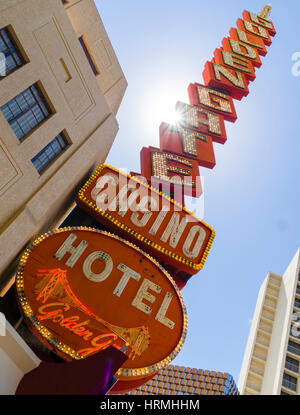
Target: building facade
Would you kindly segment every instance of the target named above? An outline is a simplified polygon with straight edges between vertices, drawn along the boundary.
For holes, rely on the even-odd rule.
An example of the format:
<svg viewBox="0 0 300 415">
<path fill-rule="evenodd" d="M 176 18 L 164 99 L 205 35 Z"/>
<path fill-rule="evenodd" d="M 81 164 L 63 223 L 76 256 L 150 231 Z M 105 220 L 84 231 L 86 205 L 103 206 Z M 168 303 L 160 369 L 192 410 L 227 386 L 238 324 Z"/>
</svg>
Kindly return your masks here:
<svg viewBox="0 0 300 415">
<path fill-rule="evenodd" d="M 38 235 L 55 227 L 61 222 L 63 216 L 72 206 L 77 191 L 97 165 L 104 162 L 118 131 L 116 115 L 126 89 L 127 83 L 95 5 L 93 0 L 1 0 L 0 7 L 0 206 L 0 306 L 6 302 L 13 288 L 14 276 L 19 257 L 26 245 Z M 17 306 L 14 298 L 7 309 L 9 313 L 4 317 L 0 310 L 0 393 L 13 393 L 22 375 L 39 364 L 39 360 L 15 330 L 20 325 L 9 318 L 10 311 Z"/>
<path fill-rule="evenodd" d="M 147 383 L 136 389 L 128 393 L 130 395 L 238 395 L 239 393 L 237 387 L 231 374 L 179 366 L 169 365 Z"/>
<path fill-rule="evenodd" d="M 2 0 L 0 6 L 0 51 L 6 62 L 5 74 L 0 77 L 0 170 L 0 203 L 1 207 L 0 218 L 0 293 L 3 295 L 12 282 L 16 263 L 20 252 L 34 236 L 56 225 L 71 204 L 77 189 L 95 166 L 105 160 L 118 130 L 118 124 L 115 116 L 126 88 L 126 81 L 111 45 L 93 0 L 72 0 L 68 1 L 54 0 Z"/>
<path fill-rule="evenodd" d="M 272 273 L 267 275 L 260 289 L 242 365 L 238 385 L 241 394 L 250 395 L 300 395 L 300 330 L 299 326 L 300 316 L 300 248 L 286 270 L 283 276 Z"/>
</svg>

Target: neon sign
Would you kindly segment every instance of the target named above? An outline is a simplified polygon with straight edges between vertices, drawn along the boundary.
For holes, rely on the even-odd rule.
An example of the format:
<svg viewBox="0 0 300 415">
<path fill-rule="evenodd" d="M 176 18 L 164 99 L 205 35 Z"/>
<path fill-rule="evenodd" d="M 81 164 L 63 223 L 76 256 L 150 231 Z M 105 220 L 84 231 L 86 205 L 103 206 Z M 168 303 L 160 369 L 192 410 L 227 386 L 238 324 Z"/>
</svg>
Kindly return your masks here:
<svg viewBox="0 0 300 415">
<path fill-rule="evenodd" d="M 143 182 L 140 182 L 138 178 L 128 176 L 111 167 L 102 165 L 96 171 L 79 193 L 77 200 L 78 205 L 110 229 L 135 243 L 159 260 L 175 277 L 174 270 L 181 271 L 181 276 L 183 280 L 196 273 L 203 267 L 215 234 L 212 228 L 172 200 Z M 181 282 L 176 280 L 179 286 Z"/>
<path fill-rule="evenodd" d="M 30 328 L 46 345 L 67 360 L 85 358 L 111 345 L 119 349 L 126 343 L 128 359 L 118 372 L 118 377 L 127 381 L 150 375 L 163 368 L 177 355 L 183 344 L 187 330 L 187 319 L 185 307 L 179 289 L 165 269 L 148 255 L 131 243 L 109 233 L 81 227 L 79 228 L 62 228 L 41 236 L 24 253 L 21 259 L 17 275 L 16 285 L 19 301 Z"/>
<path fill-rule="evenodd" d="M 262 65 L 260 56 L 265 56 L 267 52 L 266 46 L 271 46 L 271 39 L 276 33 L 273 23 L 267 18 L 271 8 L 268 4 L 259 15 L 247 11 L 243 11 L 243 19 L 237 19 L 237 28 L 230 28 L 229 37 L 222 39 L 222 46 L 216 49 L 212 59 L 205 64 L 203 74 L 203 84 L 193 83 L 188 86 L 189 104 L 177 102 L 176 107 L 181 116 L 181 120 L 174 126 L 163 122 L 160 127 L 159 133 L 160 139 L 160 148 L 141 148 L 141 174 L 150 182 L 152 176 L 160 175 L 162 183 L 168 167 L 168 159 L 172 153 L 177 155 L 177 170 L 167 174 L 172 177 L 176 171 L 179 177 L 189 177 L 191 184 L 195 183 L 195 177 L 199 177 L 199 166 L 212 169 L 215 165 L 213 142 L 224 144 L 227 139 L 224 121 L 235 122 L 237 118 L 233 99 L 240 100 L 249 94 L 249 83 L 255 80 L 256 76 L 255 70 Z M 189 186 L 183 186 L 183 193 L 197 197 L 201 196 L 201 192 L 193 188 L 192 193 Z M 186 168 L 189 159 L 191 163 L 197 162 L 197 165 L 190 165 L 190 169 Z M 155 158 L 152 156 L 155 152 L 160 156 Z M 165 164 L 161 161 L 165 159 Z"/>
</svg>

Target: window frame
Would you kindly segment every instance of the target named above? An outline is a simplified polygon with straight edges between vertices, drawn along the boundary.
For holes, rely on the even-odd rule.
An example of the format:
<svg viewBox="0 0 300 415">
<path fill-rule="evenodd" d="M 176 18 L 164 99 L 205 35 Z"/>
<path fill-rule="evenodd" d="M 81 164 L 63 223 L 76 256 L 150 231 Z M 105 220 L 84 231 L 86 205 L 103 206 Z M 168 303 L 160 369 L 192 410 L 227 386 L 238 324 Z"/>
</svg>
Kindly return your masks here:
<svg viewBox="0 0 300 415">
<path fill-rule="evenodd" d="M 64 129 L 63 131 L 62 131 L 58 134 L 33 157 L 32 157 L 31 161 L 33 166 L 39 175 L 40 176 L 42 176 L 48 168 L 50 168 L 58 159 L 70 146 L 72 143 L 68 135 Z M 55 153 L 55 151 L 52 146 L 52 144 L 56 144 L 53 142 L 55 142 L 59 145 L 60 149 L 59 153 Z M 37 159 L 42 156 L 47 157 L 48 161 L 46 165 L 41 161 Z M 46 154 L 46 152 L 51 147 L 54 155 L 52 158 L 49 158 L 49 154 Z M 39 171 L 38 167 L 35 164 L 36 161 L 38 161 L 42 167 Z M 59 136 L 64 142 L 65 146 L 63 147 L 59 140 Z"/>
<path fill-rule="evenodd" d="M 40 82 L 36 82 L 23 90 L 0 107 L 0 109 L 3 115 L 17 139 L 20 144 L 29 136 L 35 131 L 55 113 L 55 111 L 51 103 Z M 30 105 L 25 95 L 28 90 L 32 97 L 35 103 Z M 27 124 L 30 128 L 26 133 L 24 130 L 19 122 L 19 121 L 23 116 L 22 122 Z M 27 106 L 26 110 L 24 110 L 20 107 L 20 103 L 16 99 L 22 99 L 26 102 Z M 40 112 L 43 117 L 40 121 L 37 119 L 37 115 L 33 111 L 37 106 Z M 37 123 L 31 128 L 28 118 L 28 116 L 33 116 L 33 117 Z M 5 114 L 3 107 L 7 107 L 13 118 L 8 118 Z M 12 108 L 13 106 L 18 107 L 21 112 L 16 115 L 16 114 Z M 23 134 L 20 138 L 17 132 L 17 127 Z M 14 129 L 13 124 L 17 122 L 17 126 Z M 43 105 L 45 109 L 41 106 Z"/>
<path fill-rule="evenodd" d="M 289 356 L 286 356 L 285 367 L 288 370 L 297 374 L 299 373 L 299 361 L 296 359 Z M 298 370 L 294 370 L 295 367 Z"/>
<path fill-rule="evenodd" d="M 22 67 L 27 63 L 30 61 L 25 53 L 25 52 L 21 46 L 19 41 L 11 25 L 8 25 L 1 28 L 0 29 L 0 37 L 2 41 L 7 47 L 8 48 L 4 51 L 0 51 L 0 52 L 4 54 L 9 52 L 12 58 L 16 65 L 17 66 L 8 72 L 7 71 L 7 65 L 6 67 L 6 71 L 4 76 L 0 76 L 0 81 L 8 77 L 8 76 L 16 71 Z M 9 47 L 6 40 L 3 36 L 2 31 L 5 31 L 5 33 L 12 45 L 13 49 Z M 17 64 L 14 56 L 13 53 L 16 53 L 21 62 L 21 65 Z"/>
<path fill-rule="evenodd" d="M 291 340 L 290 341 L 289 339 L 288 344 L 287 350 L 292 353 L 298 356 L 300 356 L 300 345 L 297 343 Z M 290 350 L 289 347 L 289 345 L 292 349 L 297 350 L 298 350 L 298 353 L 294 353 L 294 351 Z M 294 346 L 295 343 L 298 347 L 298 348 Z"/>
<path fill-rule="evenodd" d="M 283 386 L 295 392 L 297 391 L 298 382 L 296 381 L 299 380 L 295 377 L 288 374 L 284 372 L 283 374 L 282 381 L 282 386 Z M 290 379 L 295 379 L 296 382 L 291 381 Z M 294 386 L 296 388 L 294 388 L 290 386 Z"/>
</svg>

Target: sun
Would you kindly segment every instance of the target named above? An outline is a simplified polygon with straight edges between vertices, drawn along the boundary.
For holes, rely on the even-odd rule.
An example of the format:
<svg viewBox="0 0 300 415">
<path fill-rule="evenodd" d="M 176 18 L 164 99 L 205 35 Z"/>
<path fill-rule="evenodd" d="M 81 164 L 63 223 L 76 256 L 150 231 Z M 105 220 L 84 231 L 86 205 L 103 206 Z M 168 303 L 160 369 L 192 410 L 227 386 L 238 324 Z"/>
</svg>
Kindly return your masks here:
<svg viewBox="0 0 300 415">
<path fill-rule="evenodd" d="M 170 86 L 165 85 L 158 89 L 153 91 L 152 98 L 148 103 L 149 107 L 149 111 L 151 111 L 152 115 L 153 121 L 158 122 L 166 122 L 170 124 L 177 124 L 180 120 L 180 115 L 175 109 L 176 102 L 179 100 L 178 95 Z"/>
<path fill-rule="evenodd" d="M 151 124 L 156 131 L 161 123 L 164 122 L 169 124 L 175 126 L 181 121 L 181 114 L 175 110 L 176 102 L 179 101 L 187 102 L 187 92 L 186 92 L 183 81 L 183 90 L 180 91 L 175 80 L 169 80 L 167 81 L 153 86 L 147 90 L 144 99 L 144 107 L 147 123 Z"/>
</svg>

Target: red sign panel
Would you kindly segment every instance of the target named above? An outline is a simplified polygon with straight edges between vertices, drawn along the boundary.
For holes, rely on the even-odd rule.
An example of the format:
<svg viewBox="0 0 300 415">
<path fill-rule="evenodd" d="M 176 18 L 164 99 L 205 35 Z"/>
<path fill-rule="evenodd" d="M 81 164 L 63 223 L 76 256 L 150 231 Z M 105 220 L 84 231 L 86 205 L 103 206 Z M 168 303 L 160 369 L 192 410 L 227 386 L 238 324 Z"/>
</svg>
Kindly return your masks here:
<svg viewBox="0 0 300 415">
<path fill-rule="evenodd" d="M 256 75 L 252 63 L 250 59 L 245 57 L 240 54 L 229 52 L 222 49 L 216 49 L 214 53 L 214 62 L 223 67 L 239 71 L 243 74 L 247 82 L 255 80 Z"/>
<path fill-rule="evenodd" d="M 181 156 L 152 147 L 147 148 L 143 147 L 140 154 L 141 160 L 141 174 L 153 187 L 161 189 L 169 189 L 169 192 L 164 192 L 168 194 L 173 193 L 192 196 L 195 197 L 200 197 L 202 193 L 201 181 L 200 180 L 198 162 L 182 155 Z M 180 199 L 176 198 L 178 202 L 182 200 L 182 195 Z"/>
<path fill-rule="evenodd" d="M 256 48 L 253 47 L 238 40 L 233 39 L 229 38 L 223 38 L 222 42 L 223 50 L 223 51 L 231 53 L 233 53 L 242 57 L 250 60 L 253 66 L 259 68 L 262 64 L 259 54 Z"/>
<path fill-rule="evenodd" d="M 190 102 L 192 105 L 196 105 L 205 108 L 223 116 L 224 119 L 231 122 L 235 122 L 237 118 L 233 100 L 231 96 L 215 89 L 209 88 L 208 86 L 195 83 L 189 85 L 188 90 Z"/>
<path fill-rule="evenodd" d="M 110 229 L 139 245 L 156 258 L 190 274 L 196 274 L 203 266 L 215 234 L 214 230 L 204 222 L 197 218 L 183 207 L 158 191 L 135 178 L 124 174 L 111 167 L 102 164 L 78 193 L 77 204 Z"/>
<path fill-rule="evenodd" d="M 248 87 L 248 83 L 245 77 L 244 73 L 234 69 L 228 68 L 222 65 L 212 62 L 207 61 L 204 68 L 203 75 L 204 83 L 210 87 L 220 88 L 221 89 L 229 92 L 232 97 L 239 100 L 248 95 L 249 92 Z"/>
<path fill-rule="evenodd" d="M 216 164 L 212 139 L 209 135 L 202 133 L 177 125 L 173 126 L 166 123 L 162 123 L 159 130 L 160 140 L 160 149 L 164 152 L 169 152 L 177 154 L 196 161 L 201 166 L 208 168 L 213 168 Z"/>
<path fill-rule="evenodd" d="M 212 137 L 212 140 L 217 142 L 223 144 L 225 143 L 227 138 L 226 133 L 224 121 L 224 117 L 213 111 L 194 105 L 189 105 L 181 102 L 177 102 L 176 109 L 181 117 L 179 124 L 187 128 L 200 132 L 208 134 Z"/>
<path fill-rule="evenodd" d="M 243 31 L 247 34 L 253 35 L 259 38 L 263 41 L 266 46 L 270 46 L 272 42 L 270 35 L 267 29 L 259 24 L 246 20 L 238 19 L 236 23 L 237 23 L 237 27 L 238 29 Z"/>
<path fill-rule="evenodd" d="M 256 49 L 259 55 L 265 56 L 267 54 L 267 50 L 265 45 L 262 39 L 248 32 L 248 33 L 242 30 L 234 28 L 231 28 L 229 32 L 230 36 L 230 38 L 237 41 L 250 46 Z"/>
<path fill-rule="evenodd" d="M 276 35 L 276 31 L 272 22 L 267 19 L 266 19 L 259 15 L 245 10 L 243 13 L 243 16 L 244 20 L 250 22 L 255 25 L 260 26 L 261 26 L 266 29 L 271 36 L 275 36 Z"/>
</svg>

